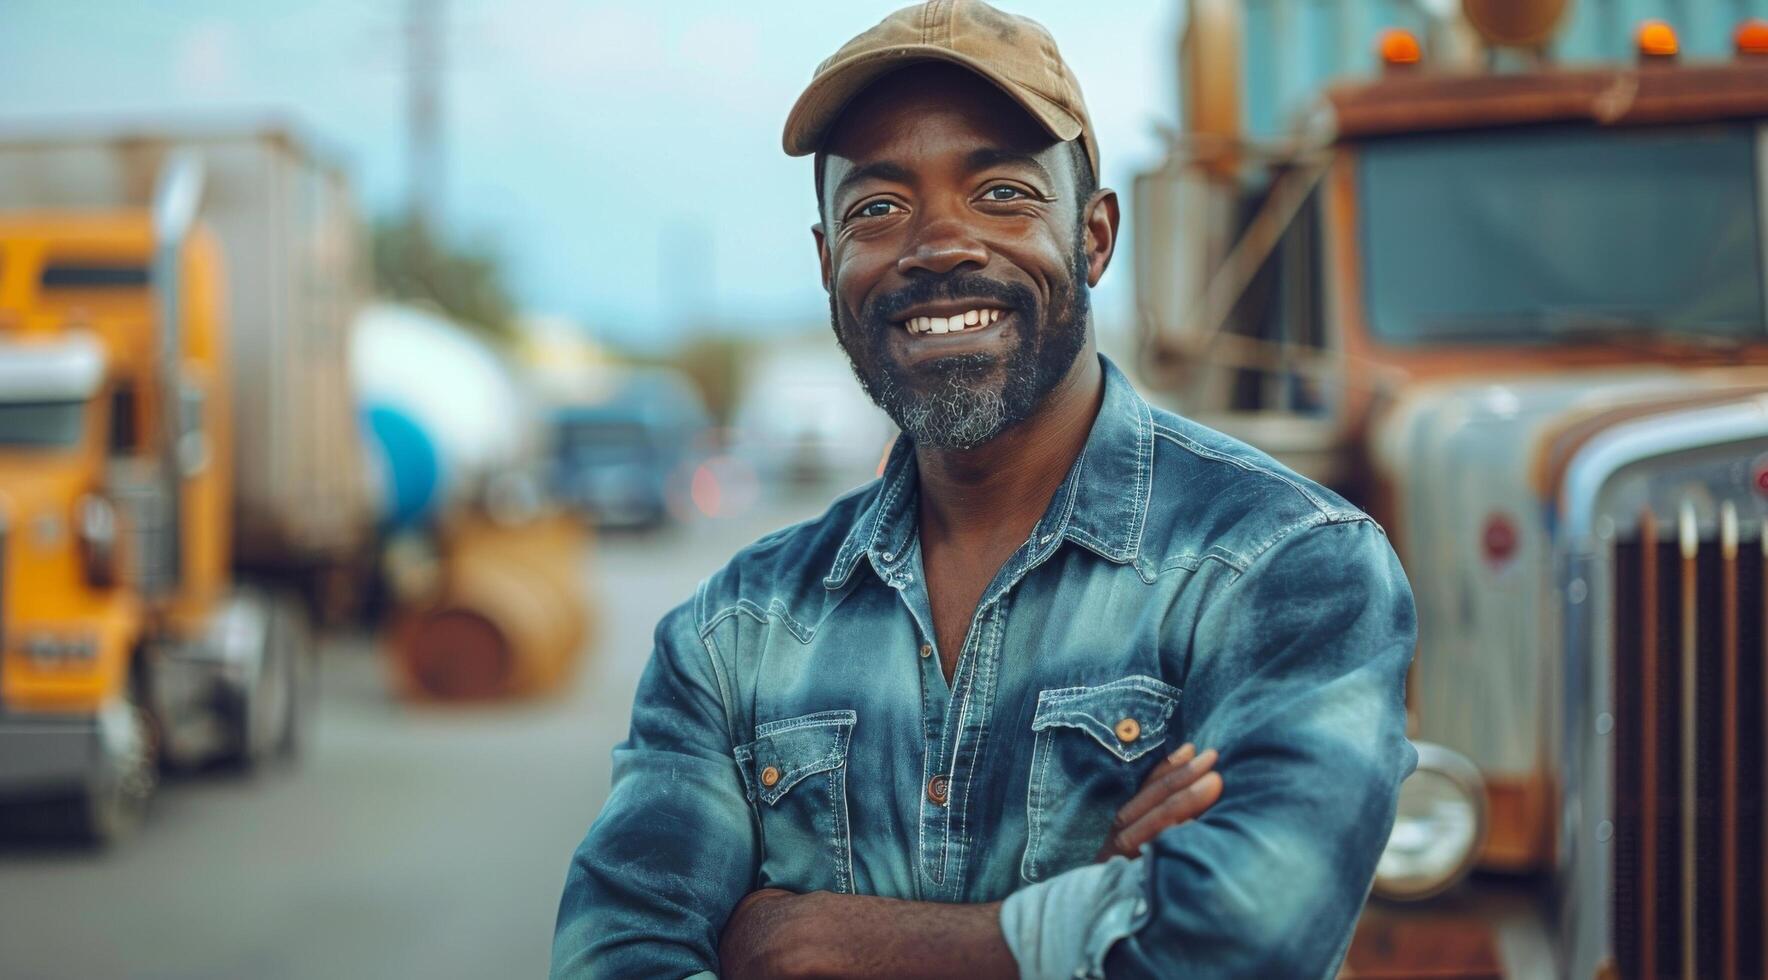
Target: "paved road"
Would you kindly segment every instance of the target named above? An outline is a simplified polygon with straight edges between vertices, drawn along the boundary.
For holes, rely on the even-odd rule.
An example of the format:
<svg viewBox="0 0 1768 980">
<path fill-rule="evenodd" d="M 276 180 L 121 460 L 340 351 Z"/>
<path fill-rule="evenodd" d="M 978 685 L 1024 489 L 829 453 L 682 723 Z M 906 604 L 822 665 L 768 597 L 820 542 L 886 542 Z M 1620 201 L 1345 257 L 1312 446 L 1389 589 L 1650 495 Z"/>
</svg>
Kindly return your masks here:
<svg viewBox="0 0 1768 980">
<path fill-rule="evenodd" d="M 512 977 L 545 975 L 553 919 L 568 857 L 606 794 L 610 746 L 624 735 L 631 698 L 657 618 L 738 547 L 767 531 L 818 512 L 834 492 L 820 491 L 773 502 L 747 515 L 654 534 L 604 538 L 591 570 L 602 613 L 598 642 L 571 691 L 542 703 L 469 709 L 407 706 L 389 699 L 370 639 L 334 641 L 326 651 L 317 732 L 309 755 L 294 767 L 248 776 L 213 775 L 179 780 L 163 790 L 138 837 L 107 853 L 0 845 L 0 976 L 89 978 Z"/>
</svg>

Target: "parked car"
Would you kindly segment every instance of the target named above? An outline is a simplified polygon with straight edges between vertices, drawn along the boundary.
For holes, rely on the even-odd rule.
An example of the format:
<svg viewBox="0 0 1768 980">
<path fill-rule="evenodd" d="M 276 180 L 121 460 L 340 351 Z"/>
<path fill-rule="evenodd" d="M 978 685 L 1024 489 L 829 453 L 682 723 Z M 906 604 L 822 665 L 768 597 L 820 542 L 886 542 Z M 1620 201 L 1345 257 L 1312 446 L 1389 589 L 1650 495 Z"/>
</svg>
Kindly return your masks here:
<svg viewBox="0 0 1768 980">
<path fill-rule="evenodd" d="M 708 447 L 709 415 L 695 387 L 679 373 L 662 368 L 634 371 L 616 383 L 606 397 L 596 401 L 555 405 L 550 417 L 552 489 L 557 498 L 605 526 L 653 526 L 665 522 L 671 514 L 670 496 L 683 486 Z"/>
</svg>

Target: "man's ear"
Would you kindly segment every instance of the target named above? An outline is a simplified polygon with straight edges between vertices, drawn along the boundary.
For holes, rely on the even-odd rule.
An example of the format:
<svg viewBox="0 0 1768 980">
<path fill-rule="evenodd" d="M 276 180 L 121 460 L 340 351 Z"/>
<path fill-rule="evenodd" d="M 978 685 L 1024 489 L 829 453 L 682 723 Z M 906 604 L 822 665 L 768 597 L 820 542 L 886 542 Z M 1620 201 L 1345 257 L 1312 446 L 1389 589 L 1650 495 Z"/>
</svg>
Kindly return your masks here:
<svg viewBox="0 0 1768 980">
<path fill-rule="evenodd" d="M 1116 192 L 1107 188 L 1100 188 L 1089 200 L 1087 205 L 1085 245 L 1088 257 L 1088 286 L 1097 286 L 1108 266 L 1114 252 L 1120 220 L 1119 200 Z"/>
<path fill-rule="evenodd" d="M 822 284 L 826 292 L 832 290 L 831 258 L 825 233 L 822 223 L 818 222 L 811 225 L 811 230 L 818 252 Z"/>
</svg>

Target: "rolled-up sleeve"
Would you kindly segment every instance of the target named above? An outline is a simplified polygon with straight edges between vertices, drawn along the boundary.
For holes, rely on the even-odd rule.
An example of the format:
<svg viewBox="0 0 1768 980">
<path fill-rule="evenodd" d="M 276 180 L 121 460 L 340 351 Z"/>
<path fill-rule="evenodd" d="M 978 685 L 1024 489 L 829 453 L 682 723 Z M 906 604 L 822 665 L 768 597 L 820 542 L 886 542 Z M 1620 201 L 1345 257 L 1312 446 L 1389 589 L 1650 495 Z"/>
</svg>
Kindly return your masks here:
<svg viewBox="0 0 1768 980">
<path fill-rule="evenodd" d="M 553 978 L 618 976 L 681 977 L 717 970 L 718 938 L 730 914 L 754 884 L 759 842 L 732 753 L 723 692 L 711 649 L 699 636 L 691 602 L 669 613 L 658 626 L 653 653 L 639 685 L 628 738 L 614 749 L 612 787 L 606 803 L 570 862 L 555 929 L 551 974 Z"/>
<path fill-rule="evenodd" d="M 1417 640 L 1412 591 L 1386 537 L 1372 521 L 1360 518 L 1303 527 L 1269 547 L 1207 604 L 1195 621 L 1182 704 L 1188 741 L 1220 749 L 1221 799 L 1198 819 L 1170 828 L 1142 849 L 1140 874 L 1107 871 L 1108 865 L 1086 866 L 1016 892 L 1002 907 L 1002 927 L 1026 977 L 1328 977 L 1344 956 L 1394 819 L 1398 785 L 1414 768 L 1417 753 L 1405 738 L 1404 678 Z"/>
</svg>

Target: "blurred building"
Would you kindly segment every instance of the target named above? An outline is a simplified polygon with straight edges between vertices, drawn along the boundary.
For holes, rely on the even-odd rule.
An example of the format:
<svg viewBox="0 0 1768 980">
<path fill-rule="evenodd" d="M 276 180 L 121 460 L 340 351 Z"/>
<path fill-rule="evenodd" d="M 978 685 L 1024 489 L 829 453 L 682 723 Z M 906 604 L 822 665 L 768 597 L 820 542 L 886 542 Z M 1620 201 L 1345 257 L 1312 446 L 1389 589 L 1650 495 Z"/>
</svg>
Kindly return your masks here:
<svg viewBox="0 0 1768 980">
<path fill-rule="evenodd" d="M 853 375 L 851 365 L 830 333 L 825 331 L 757 345 L 747 369 L 743 390 L 732 419 L 731 446 L 733 454 L 749 462 L 764 481 L 826 482 L 854 485 L 872 477 L 895 431 L 894 425 L 867 397 Z"/>
</svg>

